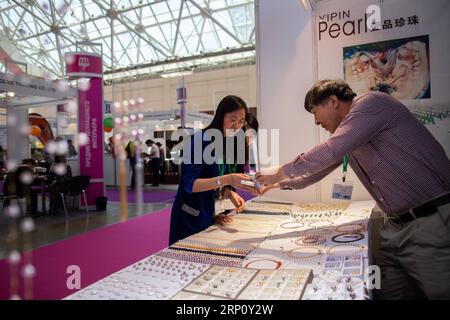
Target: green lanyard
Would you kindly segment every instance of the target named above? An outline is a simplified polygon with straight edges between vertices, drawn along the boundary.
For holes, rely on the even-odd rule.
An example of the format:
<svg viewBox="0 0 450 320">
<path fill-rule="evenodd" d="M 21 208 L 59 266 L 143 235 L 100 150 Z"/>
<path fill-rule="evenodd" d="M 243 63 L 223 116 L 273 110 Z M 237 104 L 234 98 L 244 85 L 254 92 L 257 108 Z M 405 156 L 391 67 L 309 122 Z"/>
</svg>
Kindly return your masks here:
<svg viewBox="0 0 450 320">
<path fill-rule="evenodd" d="M 219 175 L 222 176 L 226 174 L 224 173 L 228 170 L 226 169 L 229 168 L 229 173 L 236 173 L 237 169 L 237 165 L 235 164 L 227 165 L 229 164 L 219 164 Z"/>
<path fill-rule="evenodd" d="M 346 178 L 347 169 L 349 161 L 349 154 L 345 154 L 347 155 L 344 155 L 343 162 L 343 174 L 342 181 L 345 182 Z"/>
</svg>

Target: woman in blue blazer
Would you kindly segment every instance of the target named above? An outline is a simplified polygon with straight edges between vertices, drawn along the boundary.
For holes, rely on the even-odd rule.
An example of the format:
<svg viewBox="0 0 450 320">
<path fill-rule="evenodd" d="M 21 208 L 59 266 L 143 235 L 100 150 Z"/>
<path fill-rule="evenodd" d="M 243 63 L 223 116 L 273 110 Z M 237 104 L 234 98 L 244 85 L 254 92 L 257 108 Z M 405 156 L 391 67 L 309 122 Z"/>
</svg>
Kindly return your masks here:
<svg viewBox="0 0 450 320">
<path fill-rule="evenodd" d="M 214 223 L 223 224 L 231 221 L 230 217 L 218 214 L 215 218 L 215 189 L 230 186 L 255 193 L 255 189 L 241 184 L 241 180 L 251 181 L 250 177 L 244 174 L 233 173 L 220 176 L 219 163 L 224 159 L 223 155 L 216 155 L 214 151 L 207 153 L 212 149 L 218 151 L 210 146 L 215 140 L 211 138 L 215 134 L 225 141 L 225 137 L 236 135 L 245 126 L 248 115 L 248 110 L 244 101 L 240 97 L 230 95 L 222 99 L 217 108 L 214 118 L 208 127 L 194 134 L 184 147 L 180 181 L 176 197 L 171 211 L 170 238 L 168 243 L 172 244 L 193 234 L 202 231 Z M 232 201 L 238 212 L 243 209 L 244 201 L 238 194 L 229 188 L 224 188 L 223 195 Z M 204 158 L 208 154 L 212 155 L 213 160 Z M 201 157 L 198 156 L 201 149 Z"/>
</svg>

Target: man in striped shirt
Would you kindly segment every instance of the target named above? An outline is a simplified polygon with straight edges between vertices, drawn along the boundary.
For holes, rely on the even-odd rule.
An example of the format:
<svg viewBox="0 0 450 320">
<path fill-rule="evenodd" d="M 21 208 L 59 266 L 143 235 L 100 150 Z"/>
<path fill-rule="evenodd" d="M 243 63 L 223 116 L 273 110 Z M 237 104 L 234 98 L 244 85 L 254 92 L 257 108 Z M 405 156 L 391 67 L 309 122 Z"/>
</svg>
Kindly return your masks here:
<svg viewBox="0 0 450 320">
<path fill-rule="evenodd" d="M 349 164 L 380 207 L 389 218 L 381 230 L 381 241 L 379 265 L 381 269 L 382 277 L 380 297 L 384 299 L 445 298 L 450 300 L 450 162 L 441 146 L 430 133 L 409 111 L 402 103 L 386 94 L 378 92 L 371 92 L 358 97 L 345 82 L 338 80 L 324 80 L 317 83 L 310 89 L 305 98 L 305 109 L 314 114 L 316 124 L 320 125 L 333 134 L 329 139 L 277 169 L 274 175 L 265 175 L 258 173 L 257 180 L 266 186 L 260 191 L 263 193 L 271 188 L 292 189 L 301 189 L 319 181 L 342 164 L 345 155 L 349 155 Z"/>
</svg>

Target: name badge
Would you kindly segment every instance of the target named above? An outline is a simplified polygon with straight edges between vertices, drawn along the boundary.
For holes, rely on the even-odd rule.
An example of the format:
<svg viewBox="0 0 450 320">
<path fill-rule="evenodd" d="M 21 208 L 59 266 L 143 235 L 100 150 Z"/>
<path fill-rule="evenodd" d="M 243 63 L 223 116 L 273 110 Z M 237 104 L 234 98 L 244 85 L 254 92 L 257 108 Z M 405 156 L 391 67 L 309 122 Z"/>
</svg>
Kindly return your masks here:
<svg viewBox="0 0 450 320">
<path fill-rule="evenodd" d="M 200 211 L 195 209 L 191 207 L 186 204 L 183 204 L 181 209 L 185 212 L 192 215 L 193 216 L 197 217 L 198 216 L 199 216 Z"/>
<path fill-rule="evenodd" d="M 351 181 L 347 181 L 343 182 L 339 179 L 335 179 L 334 181 L 332 193 L 332 198 L 339 199 L 347 200 L 351 200 L 352 193 L 353 189 L 353 182 Z"/>
</svg>

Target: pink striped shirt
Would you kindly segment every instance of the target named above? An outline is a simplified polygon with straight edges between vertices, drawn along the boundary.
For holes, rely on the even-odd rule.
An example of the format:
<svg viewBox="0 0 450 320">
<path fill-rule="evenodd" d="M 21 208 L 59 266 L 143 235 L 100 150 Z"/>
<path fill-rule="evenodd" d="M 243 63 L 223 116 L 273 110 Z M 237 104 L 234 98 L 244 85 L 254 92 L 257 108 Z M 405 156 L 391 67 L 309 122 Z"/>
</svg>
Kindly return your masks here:
<svg viewBox="0 0 450 320">
<path fill-rule="evenodd" d="M 447 157 L 443 148 L 427 129 L 424 125 L 420 123 L 402 103 L 386 94 L 377 92 L 371 92 L 354 99 L 350 110 L 332 136 L 326 141 L 318 145 L 306 153 L 297 157 L 283 167 L 284 171 L 292 180 L 280 183 L 281 188 L 288 188 L 299 189 L 306 187 L 320 180 L 341 165 L 345 154 L 351 155 L 349 163 L 356 174 L 383 211 L 389 214 L 400 213 L 426 202 L 440 195 L 450 192 L 450 161 Z"/>
</svg>

